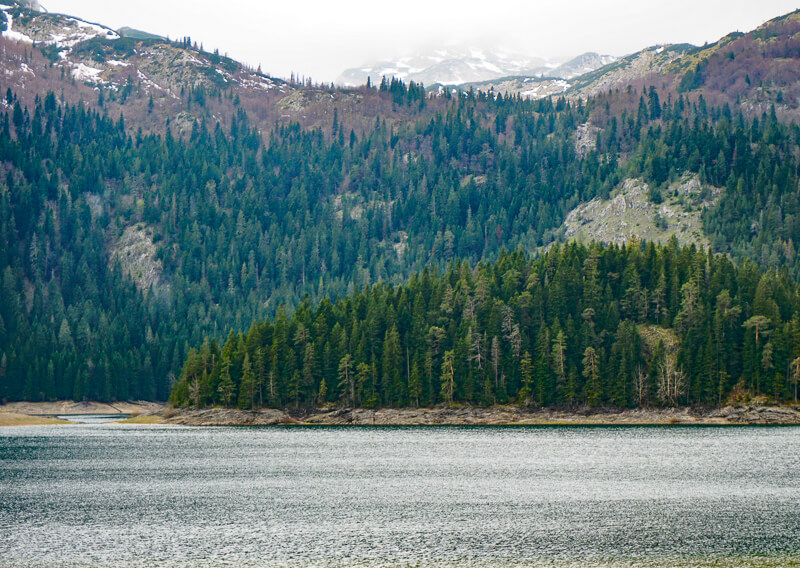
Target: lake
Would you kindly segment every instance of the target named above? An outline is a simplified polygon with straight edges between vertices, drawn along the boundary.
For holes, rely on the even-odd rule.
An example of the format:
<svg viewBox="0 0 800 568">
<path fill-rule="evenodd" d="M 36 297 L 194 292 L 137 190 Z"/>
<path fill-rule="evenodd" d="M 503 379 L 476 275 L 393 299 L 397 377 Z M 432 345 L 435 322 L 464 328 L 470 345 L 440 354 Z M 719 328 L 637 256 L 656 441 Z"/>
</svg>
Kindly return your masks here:
<svg viewBox="0 0 800 568">
<path fill-rule="evenodd" d="M 800 427 L 325 427 L 201 428 L 91 423 L 65 426 L 0 428 L 0 566 L 357 566 L 364 567 L 395 566 L 800 566 Z"/>
</svg>

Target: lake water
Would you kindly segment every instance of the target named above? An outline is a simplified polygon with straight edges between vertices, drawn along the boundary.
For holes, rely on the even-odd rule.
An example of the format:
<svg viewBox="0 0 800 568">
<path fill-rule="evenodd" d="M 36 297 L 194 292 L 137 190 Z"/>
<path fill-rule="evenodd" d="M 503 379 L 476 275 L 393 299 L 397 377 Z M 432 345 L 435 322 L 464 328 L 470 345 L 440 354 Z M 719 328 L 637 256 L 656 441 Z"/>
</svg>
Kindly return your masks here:
<svg viewBox="0 0 800 568">
<path fill-rule="evenodd" d="M 131 414 L 65 414 L 63 415 L 56 415 L 55 417 L 60 419 L 82 424 L 99 424 L 113 422 L 117 422 L 125 419 L 130 418 Z"/>
<path fill-rule="evenodd" d="M 202 428 L 93 424 L 0 429 L 0 566 L 421 566 L 777 566 L 800 565 L 800 428 L 595 427 L 311 428 Z"/>
</svg>

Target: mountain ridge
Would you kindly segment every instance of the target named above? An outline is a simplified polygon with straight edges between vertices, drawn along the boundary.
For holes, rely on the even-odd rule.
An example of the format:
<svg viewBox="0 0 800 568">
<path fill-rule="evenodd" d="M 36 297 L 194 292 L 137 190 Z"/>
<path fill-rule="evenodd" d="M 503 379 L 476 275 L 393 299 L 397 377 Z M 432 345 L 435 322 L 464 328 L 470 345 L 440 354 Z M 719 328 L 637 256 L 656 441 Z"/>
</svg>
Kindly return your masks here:
<svg viewBox="0 0 800 568">
<path fill-rule="evenodd" d="M 495 52 L 479 49 L 447 49 L 421 53 L 411 56 L 377 62 L 347 69 L 336 80 L 337 84 L 348 86 L 363 85 L 368 79 L 376 85 L 385 77 L 417 82 L 432 87 L 438 85 L 453 87 L 466 86 L 512 77 L 569 79 L 615 61 L 617 57 L 588 52 L 563 62 L 549 62 L 543 58 L 510 53 L 500 50 Z"/>
<path fill-rule="evenodd" d="M 317 306 L 381 282 L 400 284 L 428 270 L 497 260 L 505 249 L 536 255 L 560 242 L 569 213 L 594 202 L 604 208 L 626 180 L 641 179 L 650 189 L 634 192 L 648 216 L 659 195 L 672 208 L 676 181 L 694 177 L 719 200 L 701 211 L 690 198 L 694 228 L 684 236 L 744 264 L 757 260 L 768 284 L 780 268 L 800 277 L 795 244 L 800 240 L 796 138 L 798 36 L 800 24 L 791 16 L 703 48 L 658 46 L 608 66 L 538 100 L 472 88 L 426 90 L 416 83 L 393 80 L 353 89 L 273 78 L 216 53 L 207 53 L 190 40 L 120 37 L 17 6 L 9 9 L 12 28 L 32 43 L 0 37 L 0 73 L 5 91 L 0 98 L 0 271 L 4 303 L 0 303 L 0 399 L 166 397 L 191 348 L 262 319 Z M 286 339 L 297 361 L 308 355 L 311 375 L 292 368 L 284 383 L 316 397 L 323 368 L 330 392 L 336 391 L 337 353 L 348 342 L 339 333 L 307 353 L 303 335 Z M 788 308 L 777 312 L 762 294 L 756 314 L 787 326 Z M 426 326 L 442 327 L 423 313 L 450 302 L 446 285 L 442 297 L 415 307 Z M 498 310 L 481 329 L 504 338 Z M 776 368 L 785 369 L 788 351 L 776 343 Z M 741 278 L 747 290 L 758 285 L 746 266 Z M 498 290 L 517 281 L 514 272 L 497 280 Z M 614 342 L 596 346 L 609 354 Z M 383 316 L 372 312 L 373 330 Z M 750 374 L 754 386 L 767 378 Z M 527 90 L 547 85 L 528 81 Z M 615 315 L 608 333 L 616 334 Z"/>
</svg>

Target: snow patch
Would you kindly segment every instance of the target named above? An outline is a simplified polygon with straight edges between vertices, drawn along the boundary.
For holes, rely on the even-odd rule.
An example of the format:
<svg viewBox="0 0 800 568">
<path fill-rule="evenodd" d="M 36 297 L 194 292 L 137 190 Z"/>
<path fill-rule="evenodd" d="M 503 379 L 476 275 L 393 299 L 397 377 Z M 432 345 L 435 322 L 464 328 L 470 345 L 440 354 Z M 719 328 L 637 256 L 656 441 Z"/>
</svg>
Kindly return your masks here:
<svg viewBox="0 0 800 568">
<path fill-rule="evenodd" d="M 256 76 L 251 76 L 248 78 L 241 78 L 237 81 L 242 87 L 247 88 L 265 90 L 270 90 L 275 88 L 275 84 L 270 80 L 264 77 Z"/>
<path fill-rule="evenodd" d="M 102 70 L 80 63 L 72 71 L 72 77 L 76 80 L 93 83 L 99 83 Z"/>
<path fill-rule="evenodd" d="M 4 11 L 10 8 L 9 6 L 0 6 L 3 10 L 6 16 L 7 22 L 7 31 L 3 32 L 0 35 L 8 39 L 19 42 L 34 43 L 34 40 L 25 34 L 13 30 L 13 17 L 8 13 Z"/>
<path fill-rule="evenodd" d="M 542 98 L 555 94 L 563 93 L 571 86 L 566 80 L 554 80 L 541 83 L 531 89 L 523 91 L 519 94 L 523 97 L 535 99 Z"/>
<path fill-rule="evenodd" d="M 118 39 L 119 35 L 111 30 L 76 18 L 68 17 L 63 20 L 57 33 L 55 28 L 48 39 L 35 41 L 37 42 L 64 48 L 70 48 L 79 43 L 97 37 L 103 37 L 107 39 Z M 7 31 L 1 33 L 3 37 L 19 42 L 34 43 L 34 39 L 26 34 L 13 29 L 13 18 L 7 11 L 11 6 L 0 5 L 0 9 L 5 13 L 7 20 Z"/>
</svg>

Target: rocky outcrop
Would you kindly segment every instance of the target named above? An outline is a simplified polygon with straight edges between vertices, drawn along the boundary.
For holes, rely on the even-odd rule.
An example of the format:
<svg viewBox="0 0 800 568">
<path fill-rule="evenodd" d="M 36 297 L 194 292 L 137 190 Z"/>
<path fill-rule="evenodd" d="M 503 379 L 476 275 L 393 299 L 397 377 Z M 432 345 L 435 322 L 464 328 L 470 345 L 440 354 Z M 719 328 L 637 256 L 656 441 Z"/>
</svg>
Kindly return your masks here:
<svg viewBox="0 0 800 568">
<path fill-rule="evenodd" d="M 587 73 L 576 79 L 570 95 L 582 98 L 590 97 L 630 83 L 636 80 L 652 75 L 664 73 L 671 63 L 685 54 L 690 46 L 655 46 L 643 50 L 600 68 L 596 71 Z"/>
<path fill-rule="evenodd" d="M 222 426 L 255 426 L 287 424 L 297 424 L 298 421 L 282 410 L 269 409 L 251 410 L 228 409 L 224 408 L 196 409 L 170 409 L 163 410 L 160 414 L 163 419 L 163 423 L 183 425 Z"/>
<path fill-rule="evenodd" d="M 153 230 L 143 224 L 139 224 L 127 227 L 113 248 L 111 256 L 112 261 L 118 261 L 124 274 L 132 280 L 141 291 L 148 291 L 158 286 L 161 282 L 161 276 L 163 269 L 162 263 L 157 257 L 157 250 L 153 240 Z"/>
<path fill-rule="evenodd" d="M 800 409 L 793 407 L 751 406 L 727 406 L 711 413 L 710 416 L 723 419 L 730 423 L 739 424 L 800 424 Z"/>
<path fill-rule="evenodd" d="M 575 149 L 577 154 L 582 157 L 585 157 L 587 153 L 596 148 L 597 135 L 602 130 L 588 122 L 585 123 L 578 126 L 576 132 Z"/>
<path fill-rule="evenodd" d="M 564 234 L 566 238 L 575 238 L 580 241 L 595 241 L 607 243 L 623 244 L 633 239 L 665 243 L 674 235 L 681 245 L 695 244 L 708 247 L 709 241 L 702 228 L 702 214 L 705 209 L 716 205 L 722 190 L 702 185 L 696 176 L 688 176 L 666 188 L 652 192 L 649 184 L 639 179 L 627 179 L 618 186 L 607 199 L 596 198 L 573 209 L 568 215 L 564 223 Z M 655 203 L 654 195 L 661 195 L 661 202 Z"/>
<path fill-rule="evenodd" d="M 518 423 L 525 418 L 525 412 L 513 407 L 495 407 L 485 408 L 464 407 L 460 408 L 413 408 L 395 409 L 387 408 L 374 410 L 358 408 L 346 408 L 329 411 L 317 412 L 303 418 L 304 422 L 309 424 L 362 425 L 494 425 Z"/>
<path fill-rule="evenodd" d="M 800 424 L 800 409 L 792 407 L 727 407 L 710 411 L 687 408 L 601 409 L 587 407 L 578 409 L 529 409 L 512 406 L 478 407 L 457 407 L 374 409 L 352 408 L 318 409 L 307 413 L 271 409 L 245 410 L 215 408 L 209 409 L 167 409 L 159 413 L 164 423 L 200 426 L 253 425 L 361 425 L 365 426 L 468 425 L 716 425 L 743 424 Z"/>
</svg>

